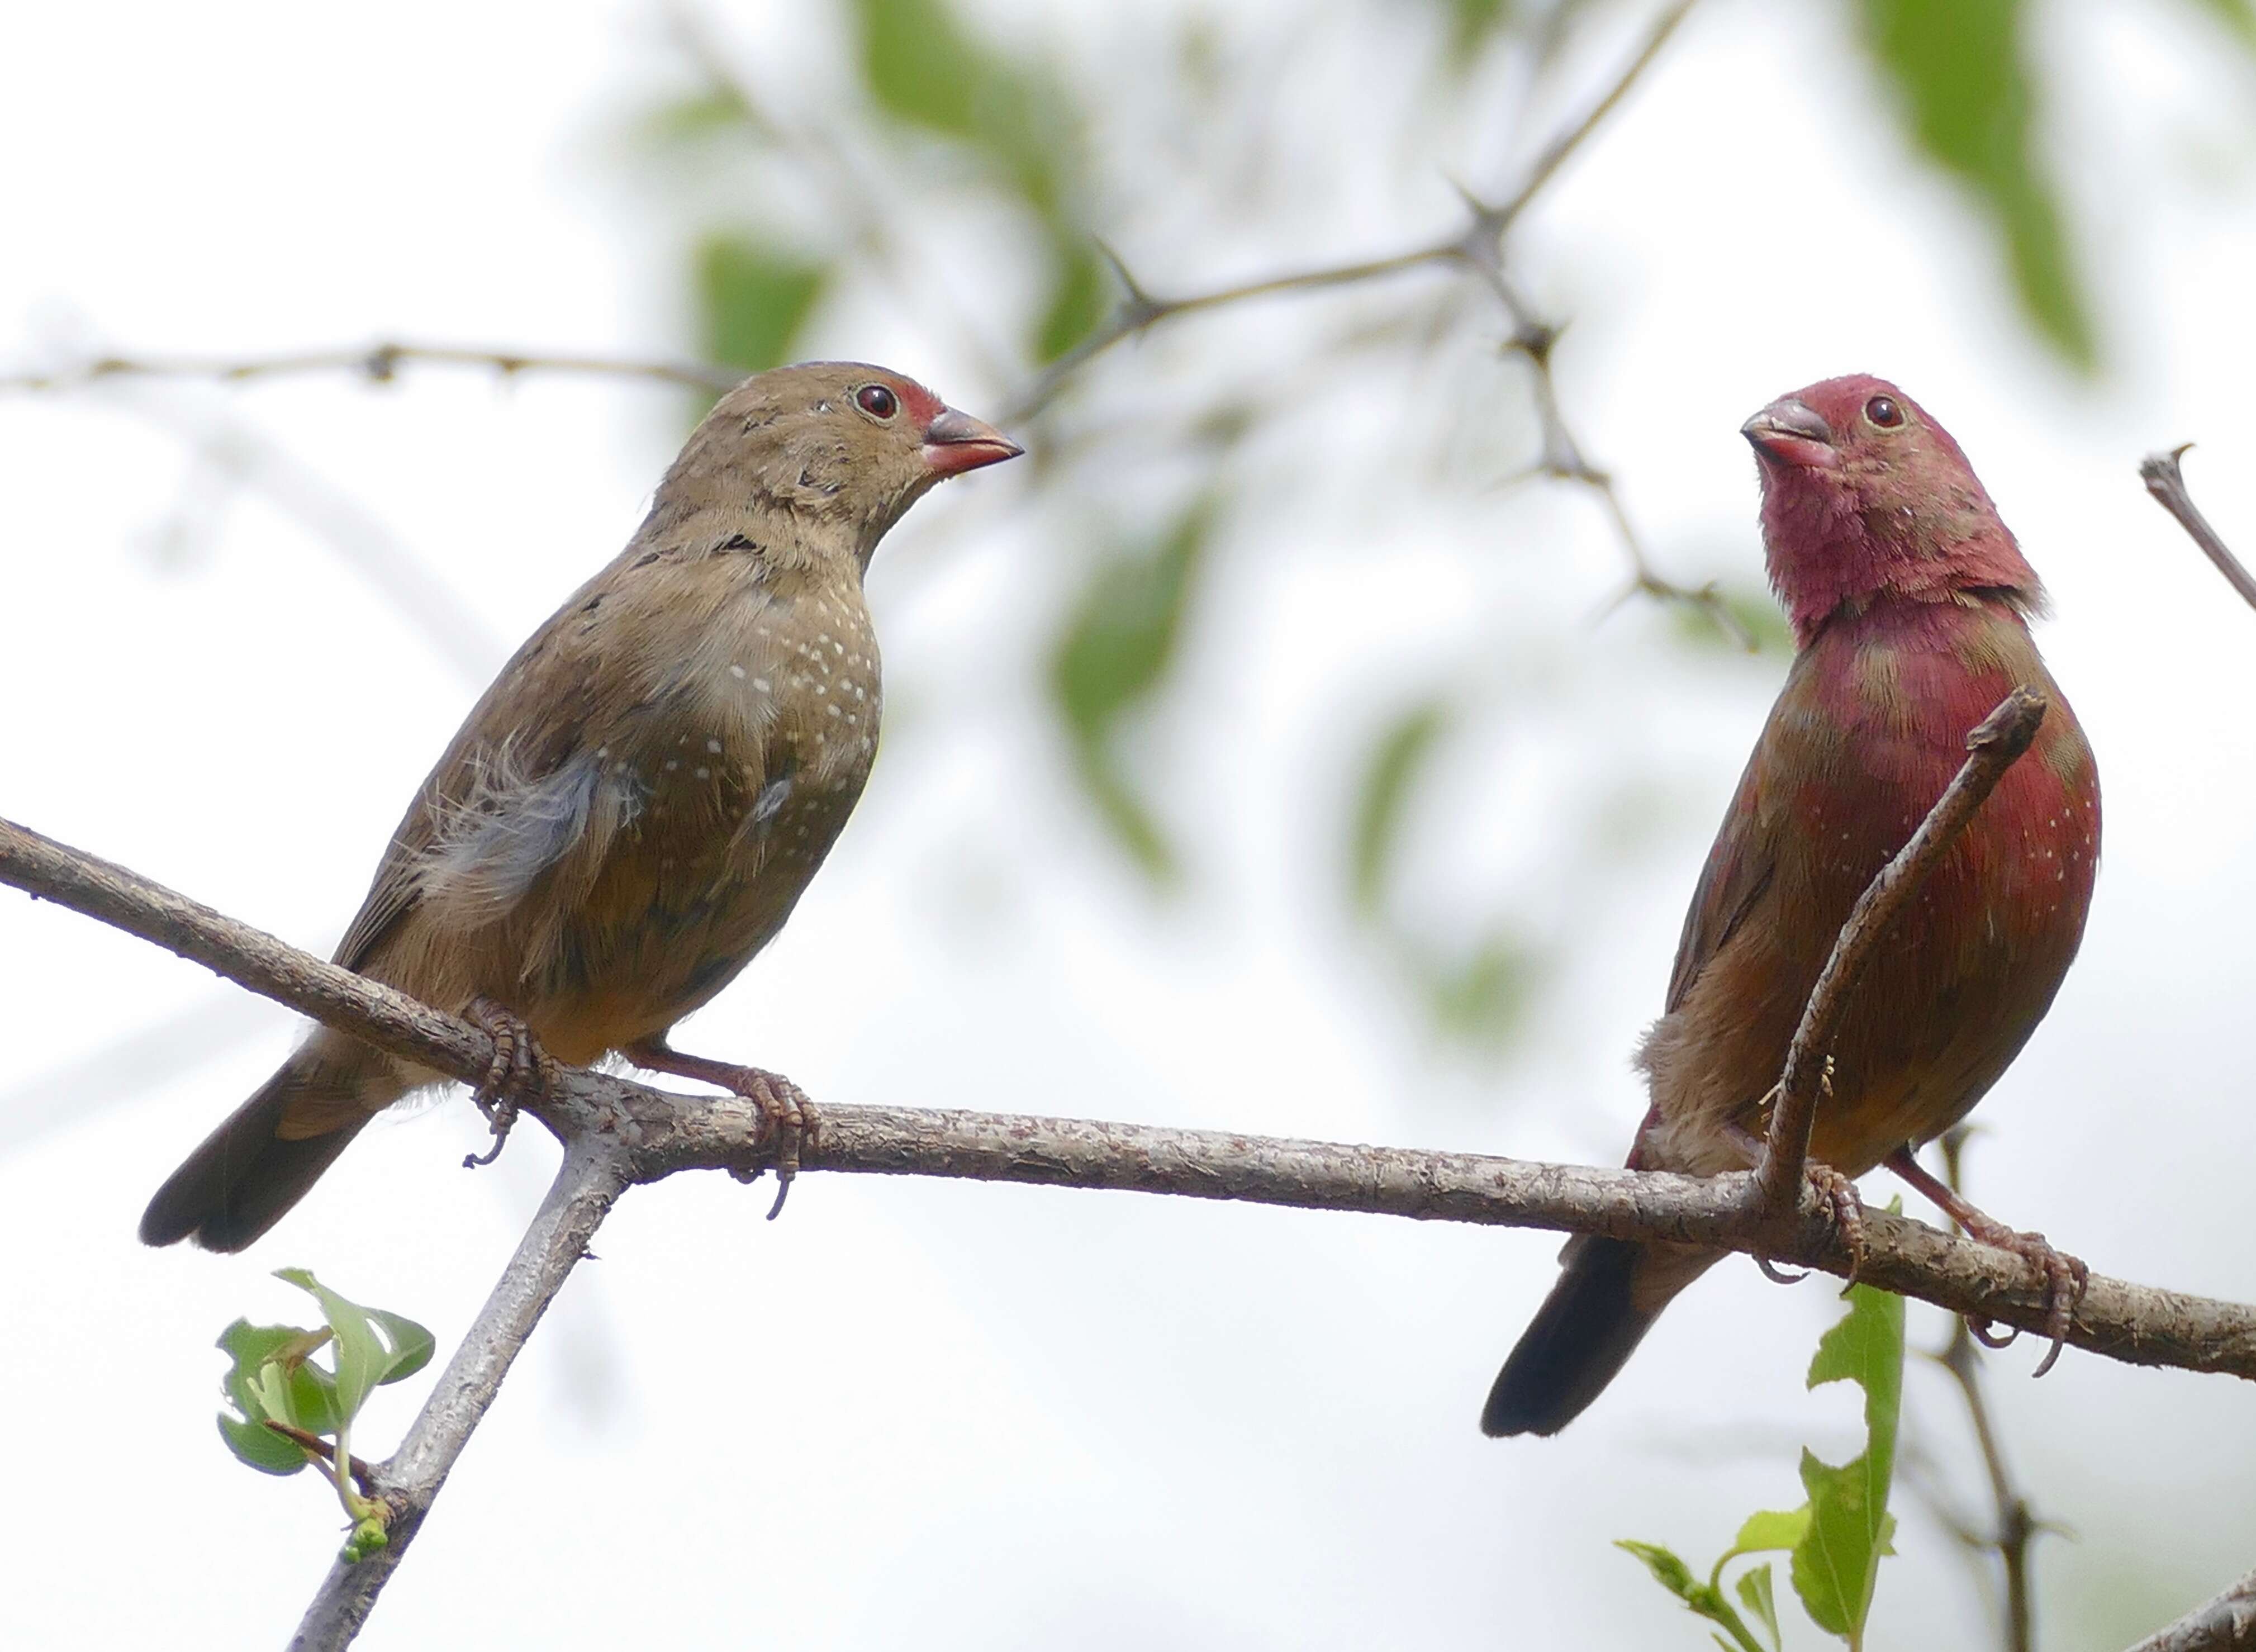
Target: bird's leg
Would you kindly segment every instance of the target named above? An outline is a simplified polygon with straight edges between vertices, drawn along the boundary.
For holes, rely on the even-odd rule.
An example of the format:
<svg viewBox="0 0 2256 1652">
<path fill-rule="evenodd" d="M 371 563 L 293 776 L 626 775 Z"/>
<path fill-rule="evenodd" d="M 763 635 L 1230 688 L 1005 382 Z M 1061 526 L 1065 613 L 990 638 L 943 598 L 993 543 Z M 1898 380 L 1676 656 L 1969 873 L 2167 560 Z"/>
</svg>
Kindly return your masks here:
<svg viewBox="0 0 2256 1652">
<path fill-rule="evenodd" d="M 1920 1165 L 1908 1143 L 1894 1151 L 1885 1161 L 1886 1167 L 1949 1217 L 1968 1236 L 1983 1244 L 2019 1255 L 2039 1266 L 2047 1277 L 2045 1332 L 2052 1345 L 2033 1374 L 2041 1377 L 2057 1362 L 2076 1310 L 2088 1288 L 2090 1271 L 2083 1260 L 2055 1249 L 2041 1232 L 2018 1231 L 1988 1216 Z M 1971 1314 L 1966 1317 L 1969 1331 L 1987 1346 L 2003 1347 L 2019 1334 L 2013 1330 L 1998 1337 L 1987 1319 Z"/>
<path fill-rule="evenodd" d="M 1863 1206 L 1853 1181 L 1832 1167 L 1813 1159 L 1805 1163 L 1805 1176 L 1826 1200 L 1849 1254 L 1850 1268 L 1844 1285 L 1856 1282 L 1864 1262 L 1865 1237 Z M 1766 1139 L 1732 1120 L 1724 1126 L 1728 1138 L 1745 1158 L 1750 1169 L 1759 1165 L 1768 1145 Z M 1808 1274 L 1788 1274 L 1768 1257 L 1756 1256 L 1757 1267 L 1775 1283 L 1797 1283 Z M 1760 1104 L 1766 1112 L 1775 1098 L 1775 1090 Z M 1829 1069 L 1826 1085 L 1829 1092 Z"/>
<path fill-rule="evenodd" d="M 465 1155 L 464 1168 L 490 1165 L 497 1159 L 522 1105 L 546 1098 L 554 1064 L 533 1037 L 524 1020 L 490 998 L 480 994 L 465 1007 L 463 1018 L 491 1037 L 496 1050 L 485 1077 L 473 1091 L 473 1098 L 488 1121 L 495 1140 L 486 1154 Z"/>
<path fill-rule="evenodd" d="M 673 1049 L 660 1035 L 625 1048 L 620 1052 L 642 1069 L 718 1085 L 747 1101 L 758 1110 L 762 1119 L 761 1140 L 773 1145 L 772 1161 L 779 1182 L 777 1195 L 767 1217 L 772 1221 L 779 1214 L 800 1165 L 802 1147 L 818 1134 L 820 1119 L 814 1104 L 799 1086 L 787 1077 L 762 1069 L 694 1055 Z M 740 1178 L 751 1181 L 759 1174 L 756 1170 Z"/>
</svg>

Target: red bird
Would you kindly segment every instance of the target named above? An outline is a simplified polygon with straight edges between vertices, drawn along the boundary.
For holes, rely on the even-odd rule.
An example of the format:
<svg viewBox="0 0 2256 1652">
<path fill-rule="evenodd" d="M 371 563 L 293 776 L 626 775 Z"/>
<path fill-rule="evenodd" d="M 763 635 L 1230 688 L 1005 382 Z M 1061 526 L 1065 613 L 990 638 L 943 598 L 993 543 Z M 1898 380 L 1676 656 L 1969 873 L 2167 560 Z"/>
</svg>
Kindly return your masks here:
<svg viewBox="0 0 2256 1652">
<path fill-rule="evenodd" d="M 1948 1193 L 1917 1168 L 1911 1150 L 1963 1118 L 2005 1071 L 2044 1016 L 2079 946 L 2093 886 L 2101 832 L 2097 782 L 2091 749 L 2036 652 L 2027 621 L 2043 606 L 2041 585 L 1955 440 L 1913 401 L 1884 380 L 1856 375 L 1822 382 L 1771 404 L 1742 427 L 1758 457 L 1767 574 L 1790 618 L 1798 652 L 1709 857 L 1688 910 L 1661 1016 L 1639 1049 L 1651 1102 L 1628 1166 L 1705 1175 L 1748 1168 L 1803 1005 L 1858 894 L 1909 837 L 1966 758 L 1965 735 L 2016 686 L 2033 686 L 2051 702 L 2033 749 L 2006 773 L 1868 963 L 1834 1050 L 1833 1084 L 1816 1113 L 1810 1157 L 1851 1177 L 1886 1162 L 1931 1197 Z M 1666 1304 L 1725 1253 L 1699 1246 L 1578 1235 L 1562 1251 L 1562 1274 L 1498 1375 L 1482 1417 L 1489 1436 L 1556 1433 L 1604 1391 Z M 1954 1204 L 1975 1236 L 2062 1264 L 2042 1243 Z"/>
</svg>

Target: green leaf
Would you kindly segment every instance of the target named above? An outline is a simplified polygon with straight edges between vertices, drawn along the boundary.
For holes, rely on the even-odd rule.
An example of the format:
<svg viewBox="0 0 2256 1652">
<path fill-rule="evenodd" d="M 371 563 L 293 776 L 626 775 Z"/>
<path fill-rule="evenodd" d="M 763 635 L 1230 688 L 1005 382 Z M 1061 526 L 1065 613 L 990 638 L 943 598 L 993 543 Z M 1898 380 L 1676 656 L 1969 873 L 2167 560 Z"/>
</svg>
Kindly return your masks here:
<svg viewBox="0 0 2256 1652">
<path fill-rule="evenodd" d="M 2020 299 L 2030 321 L 2066 361 L 2081 371 L 2093 371 L 2098 356 L 2092 326 L 2052 187 L 2034 152 L 2037 96 L 2025 57 L 2024 0 L 1862 0 L 1867 50 L 1896 91 L 1907 138 L 1932 160 L 1969 186 L 2002 237 Z"/>
<path fill-rule="evenodd" d="M 433 1341 L 427 1330 L 399 1316 L 361 1307 L 321 1285 L 309 1271 L 298 1268 L 277 1269 L 275 1276 L 315 1296 L 335 1336 L 335 1405 L 341 1422 L 349 1425 L 376 1386 L 398 1380 L 420 1368 L 431 1357 Z"/>
<path fill-rule="evenodd" d="M 1724 1558 L 1728 1559 L 1742 1554 L 1792 1550 L 1801 1541 L 1808 1528 L 1810 1511 L 1807 1506 L 1791 1512 L 1761 1511 L 1748 1517 Z"/>
<path fill-rule="evenodd" d="M 1072 740 L 1083 786 L 1129 853 L 1155 882 L 1167 880 L 1175 871 L 1174 851 L 1127 772 L 1119 747 L 1124 725 L 1156 696 L 1175 662 L 1181 630 L 1217 512 L 1216 501 L 1207 496 L 1191 505 L 1150 547 L 1119 550 L 1100 565 L 1071 611 L 1051 660 L 1051 695 Z"/>
<path fill-rule="evenodd" d="M 1731 1652 L 1734 1642 L 1738 1652 L 1764 1652 L 1744 1620 L 1712 1582 L 1703 1583 L 1695 1578 L 1683 1561 L 1666 1547 L 1626 1540 L 1617 1540 L 1615 1546 L 1630 1553 L 1645 1564 L 1653 1578 L 1696 1614 L 1723 1627 L 1732 1638 L 1731 1643 L 1717 1639 Z"/>
<path fill-rule="evenodd" d="M 747 235 L 716 234 L 704 237 L 694 251 L 694 270 L 702 344 L 709 359 L 751 371 L 765 371 L 791 358 L 793 346 L 827 283 L 827 267 L 777 250 Z"/>
<path fill-rule="evenodd" d="M 1772 1565 L 1766 1563 L 1741 1575 L 1735 1588 L 1741 1599 L 1767 1631 L 1773 1649 L 1782 1648 L 1782 1633 L 1777 1615 Z"/>
<path fill-rule="evenodd" d="M 233 1412 L 221 1411 L 216 1420 L 223 1439 L 237 1458 L 258 1471 L 284 1476 L 301 1471 L 310 1461 L 303 1449 L 264 1427 L 269 1418 L 317 1434 L 333 1430 L 336 1415 L 333 1388 L 327 1373 L 307 1362 L 307 1356 L 329 1338 L 327 1331 L 308 1331 L 294 1326 L 255 1326 L 239 1318 L 222 1332 L 216 1344 L 231 1359 L 222 1377 L 222 1393 Z"/>
<path fill-rule="evenodd" d="M 1859 1284 L 1850 1290 L 1850 1310 L 1821 1340 L 1809 1371 L 1808 1386 L 1839 1380 L 1856 1381 L 1864 1390 L 1867 1444 L 1864 1454 L 1837 1469 L 1804 1450 L 1800 1474 L 1809 1496 L 1808 1528 L 1793 1550 L 1792 1582 L 1815 1623 L 1860 1648 L 1883 1555 L 1888 1553 L 1894 1522 L 1887 1509 L 1900 1407 L 1904 1349 L 1904 1303 L 1899 1296 Z"/>
<path fill-rule="evenodd" d="M 1350 888 L 1357 909 L 1367 922 L 1378 919 L 1409 798 L 1440 739 L 1455 718 L 1456 710 L 1445 698 L 1435 696 L 1417 702 L 1398 716 L 1380 734 L 1365 765 L 1354 809 L 1350 855 Z"/>
<path fill-rule="evenodd" d="M 1614 1546 L 1632 1555 L 1645 1564 L 1656 1582 L 1677 1598 L 1688 1603 L 1699 1591 L 1700 1586 L 1687 1564 L 1671 1550 L 1663 1546 L 1629 1540 L 1617 1540 Z"/>
</svg>

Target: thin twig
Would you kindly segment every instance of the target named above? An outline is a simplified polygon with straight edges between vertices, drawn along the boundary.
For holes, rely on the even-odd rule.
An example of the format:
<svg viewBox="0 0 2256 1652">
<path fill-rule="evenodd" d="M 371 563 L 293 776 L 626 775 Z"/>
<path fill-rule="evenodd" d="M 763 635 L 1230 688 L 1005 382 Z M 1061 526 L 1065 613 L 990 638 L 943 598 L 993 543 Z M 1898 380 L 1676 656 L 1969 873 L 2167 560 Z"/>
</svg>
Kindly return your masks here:
<svg viewBox="0 0 2256 1652">
<path fill-rule="evenodd" d="M 1632 576 L 1613 604 L 1637 593 L 1697 608 L 1741 647 L 1752 648 L 1754 639 L 1711 585 L 1685 588 L 1658 575 L 1609 474 L 1589 461 L 1562 415 L 1551 361 L 1561 328 L 1540 319 L 1506 275 L 1503 248 L 1509 229 L 1565 164 L 1601 127 L 1660 54 L 1697 0 L 1677 0 L 1659 16 L 1639 48 L 1595 102 L 1545 145 L 1510 197 L 1495 205 L 1461 187 L 1466 218 L 1458 229 L 1443 237 L 1391 255 L 1301 270 L 1187 294 L 1161 298 L 1145 289 L 1110 247 L 1103 247 L 1122 292 L 1110 316 L 1044 371 L 1004 415 L 1007 422 L 1023 423 L 1044 409 L 1081 368 L 1116 346 L 1174 318 L 1279 294 L 1357 285 L 1423 268 L 1454 265 L 1478 275 L 1502 305 L 1512 327 L 1504 349 L 1528 361 L 1540 427 L 1539 457 L 1531 473 L 1585 485 L 1599 495 L 1632 568 Z"/>
<path fill-rule="evenodd" d="M 2011 766 L 2030 747 L 2048 708 L 2045 695 L 2026 686 L 2014 689 L 1966 738 L 1969 757 L 1901 851 L 1878 873 L 1855 904 L 1808 999 L 1784 1065 L 1762 1161 L 1756 1172 L 1751 1216 L 1791 1211 L 1800 1204 L 1817 1102 L 1833 1046 L 1865 964 L 1897 914 L 1905 907 Z"/>
<path fill-rule="evenodd" d="M 1825 1199 L 1813 1188 L 1787 1213 L 1751 1232 L 1745 1213 L 1755 1178 L 1746 1173 L 1709 1178 L 1017 1114 L 827 1105 L 800 1156 L 801 1168 L 1116 1190 L 1761 1250 L 1786 1261 L 1845 1276 L 1851 1262 Z M 152 942 L 394 1055 L 474 1084 L 490 1070 L 495 1046 L 483 1031 L 382 985 L 320 960 L 129 872 L 0 820 L 0 879 Z M 631 1153 L 631 1179 L 646 1183 L 687 1169 L 760 1170 L 773 1147 L 760 1108 L 738 1098 L 685 1098 L 590 1070 L 563 1069 L 537 1115 L 563 1140 L 616 1140 Z M 2076 1346 L 2129 1363 L 2256 1377 L 2256 1310 L 2094 1275 L 2068 1338 Z M 2043 1269 L 2027 1260 L 1879 1211 L 1868 1213 L 1861 1278 L 1882 1288 L 2034 1331 L 2045 1324 L 2050 1287 Z"/>
<path fill-rule="evenodd" d="M 2256 1571 L 2251 1571 L 2202 1606 L 2129 1648 L 2127 1652 L 2245 1652 L 2256 1648 Z"/>
<path fill-rule="evenodd" d="M 392 382 L 404 364 L 419 364 L 486 369 L 507 377 L 541 372 L 647 379 L 722 394 L 743 380 L 743 371 L 713 364 L 547 351 L 520 351 L 494 347 L 434 344 L 389 339 L 361 348 L 329 349 L 246 357 L 99 356 L 65 368 L 0 375 L 0 391 L 59 392 L 117 378 L 194 378 L 234 383 L 271 378 L 351 372 L 378 385 Z"/>
<path fill-rule="evenodd" d="M 2031 1538 L 2047 1528 L 2037 1517 L 2013 1479 L 1990 1412 L 1982 1374 L 1980 1351 L 1966 1318 L 1954 1319 L 1950 1342 L 1933 1358 L 1953 1377 L 1963 1396 L 1998 1511 L 1994 1533 L 1978 1539 L 1981 1547 L 1994 1550 L 2002 1563 L 2005 1582 L 2003 1628 L 2006 1652 L 2033 1652 L 2034 1634 L 2029 1551 Z M 1945 1133 L 1940 1142 L 1945 1166 L 1945 1181 L 1953 1191 L 1963 1193 L 1962 1157 L 1970 1128 L 1962 1124 Z"/>
<path fill-rule="evenodd" d="M 2194 444 L 2187 443 L 2167 452 L 2153 454 L 2140 462 L 2140 472 L 2150 494 L 2169 512 L 2242 597 L 2252 606 L 2256 606 L 2256 577 L 2238 561 L 2191 499 L 2182 473 L 2182 455 Z"/>
<path fill-rule="evenodd" d="M 336 1561 L 311 1603 L 290 1643 L 293 1652 L 335 1652 L 350 1643 L 404 1556 L 460 1454 L 493 1401 L 511 1364 L 587 1249 L 593 1234 L 628 1183 L 625 1156 L 615 1143 L 587 1138 L 568 1143 L 555 1180 L 506 1269 L 397 1451 L 374 1472 L 390 1510 L 385 1547 L 356 1564 Z"/>
<path fill-rule="evenodd" d="M 264 1420 L 264 1427 L 328 1464 L 334 1465 L 335 1454 L 333 1444 L 321 1437 L 285 1423 L 270 1418 Z M 377 1472 L 356 1455 L 348 1455 L 348 1470 L 363 1498 L 376 1495 Z"/>
</svg>

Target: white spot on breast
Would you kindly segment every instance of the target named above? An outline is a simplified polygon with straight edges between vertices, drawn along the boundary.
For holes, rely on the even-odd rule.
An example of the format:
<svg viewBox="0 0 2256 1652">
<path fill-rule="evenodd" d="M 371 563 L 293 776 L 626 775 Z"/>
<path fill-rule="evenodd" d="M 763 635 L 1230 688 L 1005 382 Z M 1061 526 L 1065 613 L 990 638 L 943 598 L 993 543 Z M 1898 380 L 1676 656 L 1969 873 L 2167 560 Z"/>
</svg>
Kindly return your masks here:
<svg viewBox="0 0 2256 1652">
<path fill-rule="evenodd" d="M 694 778 L 702 780 L 710 779 L 711 775 L 710 769 L 701 765 L 694 771 Z"/>
<path fill-rule="evenodd" d="M 744 679 L 747 674 L 744 667 L 737 664 L 730 664 L 728 668 L 731 676 L 739 680 Z"/>
<path fill-rule="evenodd" d="M 706 748 L 709 753 L 718 754 L 723 751 L 723 743 L 717 738 L 709 738 L 706 743 Z"/>
<path fill-rule="evenodd" d="M 678 770 L 680 766 L 679 759 L 670 759 L 664 763 L 664 768 L 667 773 Z"/>
<path fill-rule="evenodd" d="M 765 677 L 751 678 L 751 685 L 754 689 L 762 693 L 771 692 L 772 684 Z"/>
</svg>

